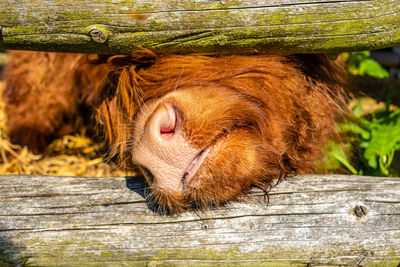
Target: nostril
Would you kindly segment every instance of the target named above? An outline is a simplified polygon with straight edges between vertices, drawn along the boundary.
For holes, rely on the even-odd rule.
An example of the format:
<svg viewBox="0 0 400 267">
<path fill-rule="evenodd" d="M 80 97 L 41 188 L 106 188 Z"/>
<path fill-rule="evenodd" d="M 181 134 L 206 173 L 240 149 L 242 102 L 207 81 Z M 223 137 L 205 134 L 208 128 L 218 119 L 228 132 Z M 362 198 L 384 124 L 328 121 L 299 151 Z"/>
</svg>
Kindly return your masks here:
<svg viewBox="0 0 400 267">
<path fill-rule="evenodd" d="M 161 115 L 160 131 L 160 135 L 163 137 L 168 137 L 174 134 L 176 128 L 177 120 L 177 116 L 176 111 L 173 105 L 169 103 L 164 103 L 163 106 L 164 110 L 162 116 Z"/>
</svg>

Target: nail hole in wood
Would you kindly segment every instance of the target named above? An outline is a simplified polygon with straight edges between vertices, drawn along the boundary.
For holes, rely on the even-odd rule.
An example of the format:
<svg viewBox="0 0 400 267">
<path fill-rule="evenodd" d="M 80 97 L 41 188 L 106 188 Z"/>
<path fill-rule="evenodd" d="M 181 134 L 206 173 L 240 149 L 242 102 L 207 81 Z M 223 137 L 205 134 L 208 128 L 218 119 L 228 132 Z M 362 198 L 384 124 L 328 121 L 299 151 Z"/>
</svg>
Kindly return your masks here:
<svg viewBox="0 0 400 267">
<path fill-rule="evenodd" d="M 353 209 L 355 215 L 360 218 L 366 216 L 368 212 L 367 208 L 364 206 L 360 205 L 356 205 Z"/>
</svg>

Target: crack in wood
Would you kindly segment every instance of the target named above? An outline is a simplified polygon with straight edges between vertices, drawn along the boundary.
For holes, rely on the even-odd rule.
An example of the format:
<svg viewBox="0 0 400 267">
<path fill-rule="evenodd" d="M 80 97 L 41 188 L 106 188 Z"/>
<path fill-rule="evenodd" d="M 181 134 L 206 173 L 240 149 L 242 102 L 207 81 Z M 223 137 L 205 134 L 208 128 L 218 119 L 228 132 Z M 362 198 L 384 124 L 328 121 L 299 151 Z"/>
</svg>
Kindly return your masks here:
<svg viewBox="0 0 400 267">
<path fill-rule="evenodd" d="M 334 1 L 330 1 L 310 2 L 286 3 L 282 3 L 274 5 L 251 6 L 241 7 L 231 7 L 215 8 L 193 9 L 182 9 L 170 10 L 148 11 L 141 12 L 139 13 L 146 14 L 169 13 L 174 13 L 179 12 L 183 13 L 188 12 L 196 12 L 200 11 L 211 12 L 216 11 L 237 10 L 260 9 L 270 8 L 289 7 L 293 7 L 293 6 L 297 7 L 317 5 L 336 4 L 347 4 L 345 3 L 354 4 L 361 4 L 367 2 L 374 2 L 374 0 L 338 0 Z M 127 13 L 116 13 L 119 14 L 129 14 Z"/>
<path fill-rule="evenodd" d="M 96 193 L 83 193 L 77 194 L 61 193 L 59 194 L 49 194 L 31 195 L 27 194 L 19 195 L 5 196 L 7 195 L 0 195 L 0 199 L 8 199 L 25 198 L 47 198 L 61 196 L 80 196 L 84 195 L 87 196 L 92 195 L 96 195 Z"/>
</svg>

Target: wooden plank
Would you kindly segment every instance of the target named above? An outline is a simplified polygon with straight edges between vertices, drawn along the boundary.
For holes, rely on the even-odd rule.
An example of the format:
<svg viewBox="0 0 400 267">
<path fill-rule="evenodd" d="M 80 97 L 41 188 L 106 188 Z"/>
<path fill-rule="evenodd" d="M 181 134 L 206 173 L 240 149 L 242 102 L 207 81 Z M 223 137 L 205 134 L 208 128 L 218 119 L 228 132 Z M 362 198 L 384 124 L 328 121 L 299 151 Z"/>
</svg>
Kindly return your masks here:
<svg viewBox="0 0 400 267">
<path fill-rule="evenodd" d="M 31 176 L 10 176 L 0 177 L 0 197 L 2 205 L 0 212 L 0 261 L 3 265 L 24 262 L 37 266 L 89 266 L 152 265 L 207 266 L 211 265 L 276 266 L 316 266 L 320 265 L 379 266 L 397 266 L 400 262 L 400 179 L 335 175 L 331 176 L 315 175 L 290 177 L 271 192 L 269 206 L 264 200 L 263 193 L 255 189 L 247 198 L 224 207 L 205 211 L 190 211 L 179 215 L 165 216 L 153 212 L 144 201 L 144 182 L 139 178 L 86 178 Z"/>
<path fill-rule="evenodd" d="M 139 0 L 135 1 L 125 0 L 106 1 L 100 0 L 77 0 L 65 1 L 43 0 L 20 0 L 17 5 L 14 0 L 2 0 L 0 4 L 0 49 L 19 49 L 67 52 L 114 53 L 127 53 L 140 46 L 164 53 L 217 52 L 226 53 L 272 49 L 294 52 L 336 52 L 350 50 L 376 49 L 400 44 L 400 0 L 274 0 L 270 1 L 226 0 L 211 0 L 181 1 L 171 0 L 149 1 Z"/>
</svg>

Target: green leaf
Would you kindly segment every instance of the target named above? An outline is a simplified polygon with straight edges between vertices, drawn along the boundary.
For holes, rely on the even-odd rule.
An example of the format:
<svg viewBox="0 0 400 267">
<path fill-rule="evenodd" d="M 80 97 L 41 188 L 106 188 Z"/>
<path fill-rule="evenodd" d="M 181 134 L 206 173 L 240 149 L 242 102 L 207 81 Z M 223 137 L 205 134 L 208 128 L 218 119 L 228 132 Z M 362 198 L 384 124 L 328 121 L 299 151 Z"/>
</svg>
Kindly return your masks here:
<svg viewBox="0 0 400 267">
<path fill-rule="evenodd" d="M 359 124 L 348 122 L 349 123 L 344 123 L 339 126 L 341 131 L 344 132 L 361 135 L 361 136 L 363 140 L 367 140 L 370 139 L 370 132 L 367 130 L 361 127 Z"/>
<path fill-rule="evenodd" d="M 359 71 L 361 74 L 362 75 L 366 75 L 377 78 L 384 78 L 389 77 L 389 74 L 387 70 L 382 67 L 379 63 L 372 59 L 366 59 L 362 61 L 361 60 L 359 67 Z"/>
<path fill-rule="evenodd" d="M 357 103 L 355 105 L 353 109 L 353 113 L 354 113 L 356 117 L 361 117 L 363 109 L 362 110 L 362 105 L 361 101 L 357 101 Z"/>
<path fill-rule="evenodd" d="M 343 56 L 346 60 L 348 67 L 348 71 L 353 75 L 366 75 L 377 78 L 382 78 L 389 77 L 388 71 L 382 67 L 379 63 L 374 60 L 370 58 L 370 51 L 362 51 L 360 52 L 352 52 Z"/>
<path fill-rule="evenodd" d="M 352 174 L 358 174 L 358 172 L 351 164 L 350 160 L 347 156 L 342 145 L 336 143 L 330 140 L 329 145 L 329 149 L 328 153 L 330 157 L 331 157 L 338 162 L 348 169 Z M 328 169 L 332 169 L 332 166 L 335 166 L 334 161 L 328 159 L 327 162 L 330 166 L 329 165 Z"/>
<path fill-rule="evenodd" d="M 359 62 L 367 58 L 370 58 L 370 51 L 361 51 L 357 52 L 352 52 L 350 53 L 350 57 L 354 58 L 355 60 Z"/>
<path fill-rule="evenodd" d="M 400 142 L 400 116 L 396 116 L 387 121 L 382 124 L 377 124 L 371 131 L 371 138 L 367 144 L 368 145 L 362 144 L 365 146 L 364 157 L 367 161 L 369 166 L 377 170 L 379 162 L 379 167 L 384 175 L 388 175 L 388 168 L 392 161 L 394 153 Z"/>
</svg>

